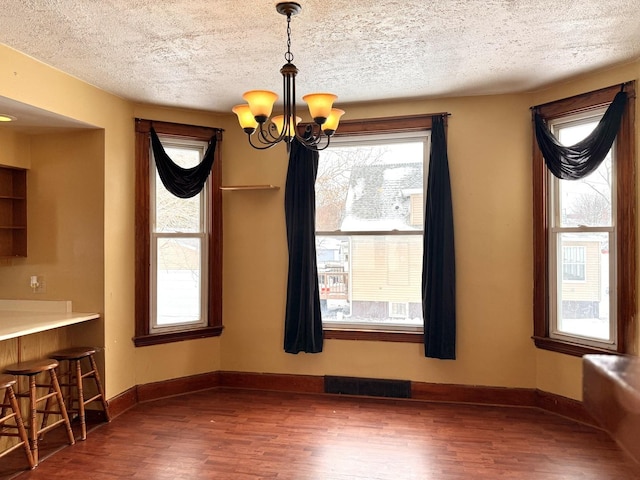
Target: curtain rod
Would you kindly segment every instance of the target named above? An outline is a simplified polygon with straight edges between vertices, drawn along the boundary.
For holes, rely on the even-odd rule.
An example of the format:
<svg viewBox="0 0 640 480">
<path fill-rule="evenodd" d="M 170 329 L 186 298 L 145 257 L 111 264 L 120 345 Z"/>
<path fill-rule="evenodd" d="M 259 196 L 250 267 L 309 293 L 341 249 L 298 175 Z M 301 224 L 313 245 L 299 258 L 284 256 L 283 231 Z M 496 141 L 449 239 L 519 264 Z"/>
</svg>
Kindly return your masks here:
<svg viewBox="0 0 640 480">
<path fill-rule="evenodd" d="M 204 128 L 214 130 L 218 132 L 222 132 L 226 131 L 222 128 L 203 125 L 184 124 L 182 123 L 172 122 L 160 120 L 156 120 L 140 118 L 136 117 L 135 120 L 136 123 L 141 122 L 149 122 L 151 126 L 155 123 L 158 123 L 174 125 L 184 127 L 200 128 Z"/>
<path fill-rule="evenodd" d="M 551 101 L 544 103 L 529 107 L 529 109 L 533 111 L 534 110 L 542 107 L 552 103 L 554 103 L 558 100 L 553 100 L 555 101 Z M 624 90 L 626 86 L 633 83 L 633 79 L 632 81 L 627 81 L 619 84 L 620 86 L 620 92 L 624 91 Z M 615 84 L 596 90 L 596 91 L 600 90 L 604 90 L 612 88 L 616 86 L 616 84 Z M 578 97 L 582 95 L 584 95 L 584 93 L 582 94 L 574 95 L 573 97 Z"/>
</svg>

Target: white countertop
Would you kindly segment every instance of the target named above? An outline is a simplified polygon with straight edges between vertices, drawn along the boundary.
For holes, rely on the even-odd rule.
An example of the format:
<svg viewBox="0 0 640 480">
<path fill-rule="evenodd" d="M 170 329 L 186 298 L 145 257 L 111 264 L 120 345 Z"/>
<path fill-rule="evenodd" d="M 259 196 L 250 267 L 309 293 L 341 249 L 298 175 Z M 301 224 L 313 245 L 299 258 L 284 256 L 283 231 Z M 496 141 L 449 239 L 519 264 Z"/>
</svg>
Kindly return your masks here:
<svg viewBox="0 0 640 480">
<path fill-rule="evenodd" d="M 57 301 L 5 300 L 0 299 L 0 341 L 53 329 L 72 325 L 99 318 L 99 313 L 87 313 L 73 312 L 71 301 Z"/>
</svg>

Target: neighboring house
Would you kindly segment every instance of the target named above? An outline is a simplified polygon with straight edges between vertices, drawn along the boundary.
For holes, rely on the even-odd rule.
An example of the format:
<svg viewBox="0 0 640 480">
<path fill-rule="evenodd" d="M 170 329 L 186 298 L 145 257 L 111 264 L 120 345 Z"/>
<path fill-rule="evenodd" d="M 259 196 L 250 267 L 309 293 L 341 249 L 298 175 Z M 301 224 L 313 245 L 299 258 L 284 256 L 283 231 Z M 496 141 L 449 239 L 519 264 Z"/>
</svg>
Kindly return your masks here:
<svg viewBox="0 0 640 480">
<path fill-rule="evenodd" d="M 606 278 L 608 274 L 603 267 L 608 265 L 608 261 L 602 261 L 602 257 L 608 254 L 608 250 L 602 243 L 600 238 L 585 239 L 583 235 L 579 240 L 563 241 L 561 256 L 562 260 L 562 318 L 598 318 L 601 312 L 606 315 L 608 308 L 608 292 L 602 287 L 608 285 Z"/>
<path fill-rule="evenodd" d="M 326 237 L 318 243 L 319 279 L 322 301 L 343 298 L 348 301 L 349 308 L 342 310 L 354 317 L 366 317 L 374 319 L 399 318 L 421 318 L 422 313 L 420 289 L 409 287 L 421 284 L 422 248 L 422 235 L 395 235 L 399 232 L 422 232 L 424 204 L 422 163 L 398 163 L 357 166 L 352 169 L 340 229 L 345 232 L 380 232 L 380 235 L 355 235 L 343 237 L 331 237 L 333 241 L 329 243 Z M 332 255 L 333 262 L 320 262 Z M 340 247 L 337 254 L 336 245 Z"/>
</svg>

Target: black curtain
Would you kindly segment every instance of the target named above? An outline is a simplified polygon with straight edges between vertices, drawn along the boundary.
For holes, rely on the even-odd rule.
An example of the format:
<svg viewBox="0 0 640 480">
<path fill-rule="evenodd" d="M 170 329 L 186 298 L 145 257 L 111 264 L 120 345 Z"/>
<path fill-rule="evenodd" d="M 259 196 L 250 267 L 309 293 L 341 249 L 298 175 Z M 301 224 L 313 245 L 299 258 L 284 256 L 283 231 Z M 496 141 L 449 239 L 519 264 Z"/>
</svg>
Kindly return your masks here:
<svg viewBox="0 0 640 480">
<path fill-rule="evenodd" d="M 598 124 L 591 134 L 581 141 L 572 146 L 562 146 L 549 130 L 545 121 L 536 109 L 534 109 L 534 120 L 537 143 L 542 153 L 548 168 L 554 176 L 566 180 L 574 180 L 583 178 L 597 169 L 608 153 L 618 132 L 627 99 L 627 92 L 619 91 Z"/>
<path fill-rule="evenodd" d="M 153 127 L 150 130 L 151 143 L 158 172 L 162 182 L 169 192 L 180 198 L 191 198 L 198 194 L 202 189 L 207 179 L 213 165 L 217 140 L 215 134 L 210 140 L 209 145 L 201 162 L 197 166 L 186 169 L 176 165 L 166 153 Z"/>
<path fill-rule="evenodd" d="M 315 182 L 317 174 L 319 155 L 317 151 L 310 150 L 294 139 L 291 145 L 285 191 L 285 211 L 289 257 L 284 344 L 285 352 L 296 354 L 300 352 L 313 353 L 321 352 L 323 347 L 323 335 L 317 271 L 315 240 Z"/>
<path fill-rule="evenodd" d="M 422 283 L 422 295 L 424 326 L 424 349 L 426 357 L 442 359 L 456 359 L 456 288 L 453 213 L 446 140 L 443 117 L 435 114 L 432 118 L 431 146 L 427 192 L 425 208 L 423 262 Z"/>
</svg>

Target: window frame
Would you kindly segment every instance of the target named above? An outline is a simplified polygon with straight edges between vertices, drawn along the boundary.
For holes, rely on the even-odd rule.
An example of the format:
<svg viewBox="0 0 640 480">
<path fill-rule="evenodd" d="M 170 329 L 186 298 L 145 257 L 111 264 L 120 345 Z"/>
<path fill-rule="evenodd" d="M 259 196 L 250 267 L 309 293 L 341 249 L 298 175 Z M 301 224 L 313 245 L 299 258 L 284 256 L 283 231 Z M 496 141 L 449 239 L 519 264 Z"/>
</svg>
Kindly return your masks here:
<svg viewBox="0 0 640 480">
<path fill-rule="evenodd" d="M 198 230 L 191 232 L 157 232 L 158 219 L 157 215 L 157 188 L 162 185 L 158 175 L 150 175 L 150 180 L 151 191 L 156 191 L 156 195 L 150 195 L 150 258 L 156 260 L 150 262 L 150 286 L 157 282 L 159 277 L 158 264 L 159 242 L 163 240 L 180 239 L 198 240 L 200 247 L 200 259 L 199 264 L 201 281 L 200 286 L 200 306 L 201 318 L 194 322 L 163 325 L 159 325 L 157 315 L 158 288 L 150 288 L 150 334 L 188 330 L 201 328 L 208 325 L 208 296 L 201 293 L 208 291 L 208 277 L 209 207 L 210 201 L 209 197 L 211 176 L 208 178 L 203 189 L 199 194 L 199 209 Z M 171 137 L 159 133 L 159 138 L 165 150 L 185 148 L 198 152 L 201 160 L 204 156 L 208 145 L 206 141 Z M 151 170 L 157 170 L 155 156 L 151 153 Z M 163 189 L 170 195 L 169 191 Z"/>
<path fill-rule="evenodd" d="M 423 132 L 432 130 L 432 115 L 441 115 L 444 119 L 446 129 L 448 114 L 440 112 L 432 114 L 374 118 L 341 121 L 339 128 L 334 137 L 350 137 L 399 133 Z M 424 343 L 424 332 L 366 330 L 343 328 L 328 328 L 323 325 L 324 339 L 379 341 L 384 341 L 410 343 Z"/>
<path fill-rule="evenodd" d="M 532 140 L 533 148 L 532 165 L 533 187 L 533 257 L 534 277 L 533 306 L 533 339 L 536 347 L 547 350 L 575 356 L 596 353 L 628 353 L 632 351 L 635 337 L 636 285 L 636 182 L 635 117 L 635 82 L 627 82 L 624 87 L 628 97 L 619 132 L 615 144 L 615 175 L 617 179 L 614 216 L 617 258 L 616 263 L 616 349 L 611 349 L 594 346 L 580 341 L 579 337 L 568 339 L 551 337 L 550 301 L 552 281 L 549 277 L 550 248 L 549 243 L 551 223 L 547 200 L 552 193 L 548 172 L 534 133 Z M 539 114 L 548 122 L 578 114 L 596 112 L 609 104 L 621 86 L 617 85 L 537 106 Z"/>
<path fill-rule="evenodd" d="M 222 183 L 222 167 L 221 152 L 222 130 L 216 128 L 195 126 L 141 119 L 136 119 L 135 125 L 136 147 L 135 158 L 136 180 L 135 263 L 135 335 L 132 339 L 136 347 L 146 346 L 221 335 L 223 329 L 222 316 L 222 196 L 220 187 Z M 205 326 L 195 328 L 191 325 L 169 331 L 154 332 L 151 325 L 151 308 L 150 304 L 151 284 L 151 231 L 150 227 L 151 189 L 151 167 L 150 130 L 152 124 L 158 135 L 181 139 L 208 142 L 214 134 L 217 139 L 214 162 L 209 180 L 206 185 L 209 202 L 207 206 L 207 224 L 208 286 L 208 296 L 207 322 Z"/>
</svg>

